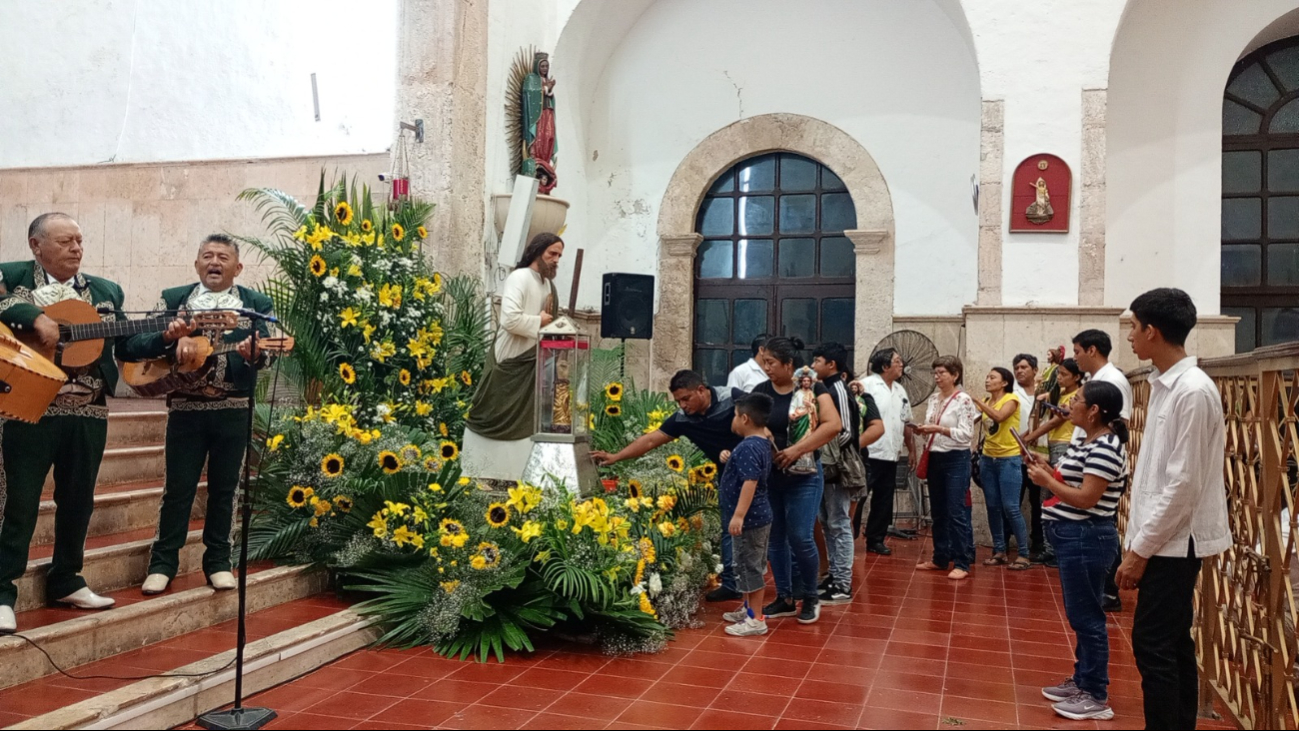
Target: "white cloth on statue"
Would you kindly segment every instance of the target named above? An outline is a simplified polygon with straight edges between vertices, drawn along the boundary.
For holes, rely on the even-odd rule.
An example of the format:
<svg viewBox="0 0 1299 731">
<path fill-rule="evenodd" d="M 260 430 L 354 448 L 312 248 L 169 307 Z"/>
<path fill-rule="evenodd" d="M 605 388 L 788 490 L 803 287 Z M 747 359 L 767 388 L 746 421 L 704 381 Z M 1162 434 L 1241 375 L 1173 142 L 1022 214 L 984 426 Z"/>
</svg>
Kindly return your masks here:
<svg viewBox="0 0 1299 731">
<path fill-rule="evenodd" d="M 461 453 L 461 466 L 463 474 L 479 478 L 513 481 L 521 479 L 532 451 L 533 442 L 531 437 L 510 441 L 493 440 L 475 433 L 472 429 L 466 428 Z"/>
<path fill-rule="evenodd" d="M 506 279 L 502 287 L 499 329 L 496 336 L 494 355 L 498 363 L 514 358 L 536 347 L 541 327 L 541 313 L 551 292 L 551 287 L 541 274 L 529 267 L 513 271 Z"/>
</svg>

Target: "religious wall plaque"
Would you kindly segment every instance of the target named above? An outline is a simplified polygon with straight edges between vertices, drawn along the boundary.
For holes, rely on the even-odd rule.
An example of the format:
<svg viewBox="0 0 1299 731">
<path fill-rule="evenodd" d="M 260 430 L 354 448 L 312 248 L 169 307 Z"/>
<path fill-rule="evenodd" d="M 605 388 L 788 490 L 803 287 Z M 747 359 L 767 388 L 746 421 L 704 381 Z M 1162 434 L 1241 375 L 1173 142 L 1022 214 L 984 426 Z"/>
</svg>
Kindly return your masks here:
<svg viewBox="0 0 1299 731">
<path fill-rule="evenodd" d="M 1039 154 L 1027 158 L 1017 166 L 1012 179 L 1010 232 L 1032 232 L 1067 233 L 1069 226 L 1072 174 L 1068 166 L 1060 157 L 1048 154 Z"/>
</svg>

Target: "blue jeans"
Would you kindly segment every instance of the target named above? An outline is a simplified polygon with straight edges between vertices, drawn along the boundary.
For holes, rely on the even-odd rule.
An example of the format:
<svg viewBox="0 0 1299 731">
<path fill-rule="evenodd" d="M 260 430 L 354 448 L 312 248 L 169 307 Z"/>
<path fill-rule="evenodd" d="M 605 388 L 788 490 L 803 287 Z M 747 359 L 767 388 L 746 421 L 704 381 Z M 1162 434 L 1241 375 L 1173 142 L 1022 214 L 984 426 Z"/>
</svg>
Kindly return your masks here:
<svg viewBox="0 0 1299 731">
<path fill-rule="evenodd" d="M 944 569 L 951 563 L 956 568 L 969 571 L 974 554 L 970 506 L 965 502 L 971 479 L 971 453 L 967 449 L 955 451 L 930 453 L 927 479 L 929 490 L 931 516 L 933 521 L 932 533 L 934 546 L 933 563 Z"/>
<path fill-rule="evenodd" d="M 1094 518 L 1080 521 L 1066 520 L 1048 520 L 1046 530 L 1057 557 L 1063 600 L 1067 618 L 1076 636 L 1074 680 L 1078 687 L 1102 702 L 1107 699 L 1109 646 L 1105 614 L 1103 608 L 1104 586 L 1111 564 L 1119 553 L 1119 541 L 1115 522 L 1108 518 Z"/>
<path fill-rule="evenodd" d="M 779 471 L 773 471 L 768 495 L 773 513 L 768 555 L 778 596 L 788 598 L 816 601 L 819 557 L 814 537 L 814 528 L 821 504 L 823 491 L 823 478 L 818 461 L 818 471 L 815 475 L 791 476 Z"/>
<path fill-rule="evenodd" d="M 823 528 L 830 575 L 836 585 L 845 589 L 851 589 L 854 557 L 854 538 L 851 514 L 851 493 L 836 484 L 825 484 L 819 518 Z"/>
<path fill-rule="evenodd" d="M 1026 556 L 1031 548 L 1026 524 L 1020 508 L 1022 483 L 1023 461 L 1020 456 L 995 458 L 983 455 L 980 462 L 981 475 L 990 528 L 996 553 L 1007 553 L 1007 545 L 1005 520 L 1014 533 L 1020 555 Z"/>
</svg>

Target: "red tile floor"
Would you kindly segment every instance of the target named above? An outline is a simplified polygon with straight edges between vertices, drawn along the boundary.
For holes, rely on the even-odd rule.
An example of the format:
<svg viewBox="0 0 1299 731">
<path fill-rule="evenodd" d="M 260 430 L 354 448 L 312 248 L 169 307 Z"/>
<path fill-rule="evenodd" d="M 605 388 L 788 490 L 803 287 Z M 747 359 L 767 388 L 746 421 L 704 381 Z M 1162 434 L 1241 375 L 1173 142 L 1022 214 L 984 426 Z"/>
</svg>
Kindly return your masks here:
<svg viewBox="0 0 1299 731">
<path fill-rule="evenodd" d="M 729 607 L 709 606 L 699 615 L 705 626 L 680 632 L 663 653 L 613 659 L 588 648 L 551 644 L 528 656 L 508 656 L 505 664 L 448 661 L 428 651 L 364 650 L 248 700 L 247 704 L 271 707 L 280 714 L 270 729 L 477 728 L 718 728 L 875 728 L 1134 728 L 1142 725 L 1139 677 L 1130 654 L 1131 607 L 1112 621 L 1111 700 L 1116 719 L 1106 722 L 1071 722 L 1056 716 L 1038 690 L 1071 674 L 1073 641 L 1064 617 L 1054 570 L 1038 567 L 1023 573 L 979 566 L 970 580 L 957 584 L 938 574 L 913 571 L 925 543 L 893 540 L 894 556 L 858 558 L 856 597 L 850 605 L 824 608 L 820 623 L 805 627 L 790 619 L 772 621 L 772 632 L 761 638 L 732 638 L 723 634 L 720 613 Z M 1204 722 L 1200 728 L 1235 728 L 1230 724 Z"/>
</svg>

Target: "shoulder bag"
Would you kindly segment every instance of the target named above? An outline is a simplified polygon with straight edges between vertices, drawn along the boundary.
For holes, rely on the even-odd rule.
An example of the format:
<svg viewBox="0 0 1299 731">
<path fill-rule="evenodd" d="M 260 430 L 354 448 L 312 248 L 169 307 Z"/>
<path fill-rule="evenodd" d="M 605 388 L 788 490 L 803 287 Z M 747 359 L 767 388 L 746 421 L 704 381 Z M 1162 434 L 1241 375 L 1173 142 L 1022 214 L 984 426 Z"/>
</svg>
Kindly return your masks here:
<svg viewBox="0 0 1299 731">
<path fill-rule="evenodd" d="M 919 479 L 926 479 L 928 474 L 928 469 L 931 447 L 938 434 L 933 434 L 927 442 L 925 447 L 917 463 L 916 474 Z M 950 404 L 961 391 L 959 389 L 946 401 L 938 414 L 934 423 L 936 425 L 940 425 L 943 416 L 947 408 Z"/>
</svg>

